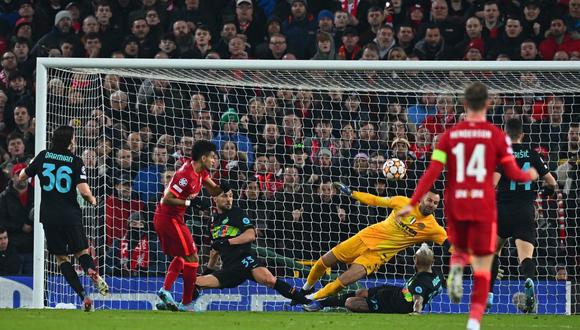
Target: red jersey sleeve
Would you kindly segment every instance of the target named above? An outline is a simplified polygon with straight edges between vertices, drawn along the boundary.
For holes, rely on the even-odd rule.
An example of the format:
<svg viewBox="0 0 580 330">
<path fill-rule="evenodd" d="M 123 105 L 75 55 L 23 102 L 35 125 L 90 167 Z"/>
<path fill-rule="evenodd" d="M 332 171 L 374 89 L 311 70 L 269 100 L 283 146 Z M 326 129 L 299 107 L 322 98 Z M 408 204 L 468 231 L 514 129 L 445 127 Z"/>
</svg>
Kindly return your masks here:
<svg viewBox="0 0 580 330">
<path fill-rule="evenodd" d="M 509 161 L 513 156 L 512 143 L 510 138 L 503 132 L 497 128 L 495 128 L 494 133 L 494 141 L 496 142 L 496 146 L 497 158 L 500 164 L 503 164 Z"/>
<path fill-rule="evenodd" d="M 169 186 L 169 189 L 177 198 L 185 200 L 191 195 L 191 176 L 187 170 L 186 171 L 187 166 L 182 166 L 174 175 Z"/>
</svg>

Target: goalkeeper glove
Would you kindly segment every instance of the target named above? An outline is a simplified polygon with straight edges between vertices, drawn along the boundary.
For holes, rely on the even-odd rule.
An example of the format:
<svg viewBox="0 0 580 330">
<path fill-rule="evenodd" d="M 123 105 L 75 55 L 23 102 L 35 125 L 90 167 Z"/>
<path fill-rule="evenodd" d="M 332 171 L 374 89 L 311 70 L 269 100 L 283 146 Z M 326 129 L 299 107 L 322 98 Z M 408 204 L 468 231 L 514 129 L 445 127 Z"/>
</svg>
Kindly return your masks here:
<svg viewBox="0 0 580 330">
<path fill-rule="evenodd" d="M 349 187 L 344 184 L 340 182 L 334 182 L 333 185 L 336 188 L 345 195 L 352 196 L 352 191 Z"/>
<path fill-rule="evenodd" d="M 221 238 L 214 241 L 211 246 L 214 250 L 218 251 L 223 248 L 227 247 L 231 245 L 228 238 Z"/>
</svg>

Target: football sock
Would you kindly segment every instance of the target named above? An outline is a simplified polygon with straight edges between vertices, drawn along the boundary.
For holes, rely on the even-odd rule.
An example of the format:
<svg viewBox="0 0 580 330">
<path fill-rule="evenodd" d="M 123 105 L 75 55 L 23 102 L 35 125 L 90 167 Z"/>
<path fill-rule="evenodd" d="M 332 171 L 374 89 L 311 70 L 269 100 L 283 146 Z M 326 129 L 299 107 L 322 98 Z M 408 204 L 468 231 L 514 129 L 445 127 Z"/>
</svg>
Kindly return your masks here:
<svg viewBox="0 0 580 330">
<path fill-rule="evenodd" d="M 88 254 L 84 254 L 79 257 L 78 256 L 78 260 L 85 273 L 88 274 L 91 269 L 96 272 L 97 270 L 95 266 L 93 258 L 89 255 Z"/>
<path fill-rule="evenodd" d="M 530 258 L 525 258 L 520 264 L 519 268 L 520 274 L 524 276 L 527 280 L 527 278 L 534 279 L 536 274 L 536 266 L 534 260 Z"/>
<path fill-rule="evenodd" d="M 497 277 L 499 270 L 499 259 L 498 255 L 494 255 L 491 271 L 490 285 L 489 292 L 493 292 L 494 290 L 494 284 L 497 278 Z"/>
<path fill-rule="evenodd" d="M 303 285 L 303 289 L 306 290 L 310 290 L 322 276 L 326 271 L 328 267 L 323 263 L 322 258 L 319 258 L 315 263 L 311 269 L 308 275 L 306 283 Z"/>
<path fill-rule="evenodd" d="M 345 285 L 337 278 L 336 280 L 328 284 L 313 295 L 313 299 L 316 300 L 322 299 L 336 294 L 344 288 L 345 288 Z"/>
<path fill-rule="evenodd" d="M 488 294 L 489 284 L 491 275 L 489 271 L 479 270 L 480 271 L 475 271 L 473 276 L 474 280 L 474 284 L 473 289 L 471 295 L 471 300 L 470 311 L 469 315 L 470 319 L 474 319 L 480 321 L 482 317 L 485 310 Z"/>
<path fill-rule="evenodd" d="M 174 257 L 168 268 L 166 276 L 163 284 L 163 288 L 166 290 L 170 290 L 183 269 L 184 267 L 184 259 L 181 257 Z"/>
<path fill-rule="evenodd" d="M 189 304 L 192 302 L 195 285 L 197 274 L 198 262 L 185 262 L 183 269 L 183 290 L 182 303 L 185 305 Z"/>
<path fill-rule="evenodd" d="M 455 265 L 459 265 L 463 267 L 467 264 L 469 260 L 469 256 L 467 253 L 463 252 L 454 252 L 451 257 L 450 264 L 451 266 Z"/>
<path fill-rule="evenodd" d="M 275 283 L 273 288 L 283 296 L 289 299 L 294 300 L 301 304 L 307 304 L 311 301 L 310 300 L 306 298 L 301 294 L 300 293 L 298 289 L 283 281 L 279 279 L 277 279 Z"/>
<path fill-rule="evenodd" d="M 59 268 L 65 279 L 83 301 L 86 295 L 86 294 L 77 274 L 70 262 L 65 262 L 60 264 Z"/>
<path fill-rule="evenodd" d="M 333 296 L 327 297 L 327 298 L 320 301 L 321 306 L 324 307 L 344 307 L 347 299 L 351 297 L 357 296 L 355 295 L 357 294 L 353 291 L 344 294 Z"/>
</svg>

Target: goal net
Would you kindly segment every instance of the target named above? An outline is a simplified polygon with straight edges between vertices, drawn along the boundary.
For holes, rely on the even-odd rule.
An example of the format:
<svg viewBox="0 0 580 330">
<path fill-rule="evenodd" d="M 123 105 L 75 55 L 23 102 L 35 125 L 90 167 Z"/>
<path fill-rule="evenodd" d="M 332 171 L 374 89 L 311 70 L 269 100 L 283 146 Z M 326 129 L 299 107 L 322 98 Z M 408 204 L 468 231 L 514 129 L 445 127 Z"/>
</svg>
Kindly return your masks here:
<svg viewBox="0 0 580 330">
<path fill-rule="evenodd" d="M 468 82 L 481 81 L 490 87 L 492 104 L 487 118 L 500 128 L 510 117 L 523 119 L 526 143 L 535 146 L 561 184 L 556 196 L 539 195 L 536 202 L 537 244 L 536 248 L 538 313 L 571 313 L 575 299 L 572 288 L 577 276 L 577 201 L 578 97 L 580 93 L 579 70 L 554 63 L 443 63 L 299 62 L 120 60 L 82 60 L 42 59 L 39 63 L 37 126 L 46 135 L 38 136 L 36 151 L 43 150 L 55 127 L 67 124 L 76 127 L 77 144 L 76 153 L 84 159 L 90 184 L 99 202 L 99 207 L 83 206 L 83 220 L 96 264 L 112 290 L 106 298 L 93 291 L 88 280 L 84 282 L 99 309 L 154 309 L 169 259 L 162 252 L 153 227 L 153 213 L 165 185 L 199 138 L 214 141 L 219 150 L 219 161 L 211 176 L 216 181 L 227 180 L 235 189 L 235 203 L 245 210 L 258 229 L 256 249 L 273 274 L 301 286 L 313 262 L 337 244 L 365 227 L 384 220 L 391 210 L 362 205 L 340 194 L 330 183 L 339 180 L 354 189 L 382 196 L 410 196 L 427 165 L 439 134 L 463 119 L 462 91 Z M 275 310 L 296 309 L 270 289 L 248 281 L 238 288 L 203 291 L 197 302 L 199 310 Z M 35 303 L 51 307 L 80 303 L 55 266 L 54 260 L 37 240 Z M 496 283 L 493 313 L 516 313 L 517 293 L 524 291 L 514 241 L 509 240 L 500 259 L 504 277 Z M 386 284 L 403 285 L 415 272 L 413 261 L 416 245 L 400 252 L 372 275 L 347 290 Z M 199 249 L 201 274 L 208 259 L 210 209 L 189 211 L 185 218 Z M 452 305 L 444 291 L 425 310 L 433 312 L 467 312 L 472 275 L 468 272 L 465 281 L 466 293 L 462 304 Z M 387 181 L 382 174 L 382 164 L 391 157 L 405 161 L 409 174 L 401 181 Z M 433 245 L 436 256 L 434 270 L 447 273 L 448 256 L 439 246 Z M 323 285 L 347 268 L 340 264 L 322 278 Z M 211 206 L 207 191 L 201 191 L 200 204 Z M 434 214 L 444 226 L 443 202 Z M 443 190 L 445 181 L 439 180 L 436 187 Z M 174 290 L 182 292 L 179 280 Z"/>
</svg>

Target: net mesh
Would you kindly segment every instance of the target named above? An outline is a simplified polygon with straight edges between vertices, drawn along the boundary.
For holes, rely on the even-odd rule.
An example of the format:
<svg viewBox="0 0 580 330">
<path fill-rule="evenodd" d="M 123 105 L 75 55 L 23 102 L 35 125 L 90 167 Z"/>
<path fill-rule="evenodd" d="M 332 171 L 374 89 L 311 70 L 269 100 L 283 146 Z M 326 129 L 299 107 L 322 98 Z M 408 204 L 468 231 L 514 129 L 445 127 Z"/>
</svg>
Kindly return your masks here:
<svg viewBox="0 0 580 330">
<path fill-rule="evenodd" d="M 162 252 L 152 224 L 154 208 L 166 183 L 197 139 L 214 140 L 220 149 L 218 166 L 211 175 L 216 180 L 227 180 L 235 187 L 235 200 L 258 225 L 257 250 L 275 276 L 297 279 L 297 283 L 308 274 L 309 266 L 329 249 L 367 226 L 384 220 L 390 210 L 361 205 L 340 195 L 329 182 L 341 181 L 355 189 L 383 196 L 411 196 L 440 133 L 462 119 L 462 91 L 467 82 L 480 81 L 489 86 L 493 102 L 488 119 L 500 127 L 508 118 L 519 117 L 524 121 L 525 141 L 535 146 L 557 175 L 561 188 L 556 198 L 538 194 L 537 205 L 538 245 L 539 313 L 565 313 L 565 305 L 572 302 L 563 272 L 575 270 L 577 246 L 575 164 L 568 159 L 572 150 L 577 152 L 578 130 L 570 125 L 577 118 L 580 77 L 577 72 L 380 71 L 216 70 L 68 68 L 48 70 L 47 121 L 47 141 L 55 127 L 68 123 L 77 129 L 77 154 L 84 159 L 91 187 L 99 200 L 99 207 L 83 207 L 84 222 L 99 271 L 107 278 L 113 294 L 96 302 L 97 308 L 152 308 L 169 260 Z M 230 288 L 199 299 L 200 309 L 279 309 L 288 302 L 270 296 L 273 305 L 258 303 L 260 295 L 273 295 L 252 282 L 235 294 L 256 295 L 251 301 L 237 299 Z M 516 312 L 510 301 L 514 293 L 522 291 L 514 242 L 509 240 L 500 260 L 505 276 L 495 287 L 496 303 L 491 312 Z M 400 282 L 414 275 L 413 248 L 402 251 L 370 277 L 365 286 Z M 46 261 L 46 306 L 79 302 L 59 274 L 51 256 Z M 189 211 L 185 218 L 199 249 L 202 266 L 207 260 L 209 248 L 208 224 L 211 211 Z M 384 161 L 392 156 L 406 161 L 409 177 L 400 181 L 386 181 L 381 172 Z M 435 299 L 429 309 L 434 312 L 465 311 L 467 299 L 456 310 L 444 294 Z M 436 269 L 446 273 L 447 254 L 435 245 Z M 445 222 L 442 204 L 434 214 L 442 226 Z M 341 264 L 329 273 L 327 279 L 346 269 Z M 208 192 L 202 191 L 200 199 L 209 204 Z M 569 133 L 576 129 L 576 136 L 568 144 Z"/>
</svg>

